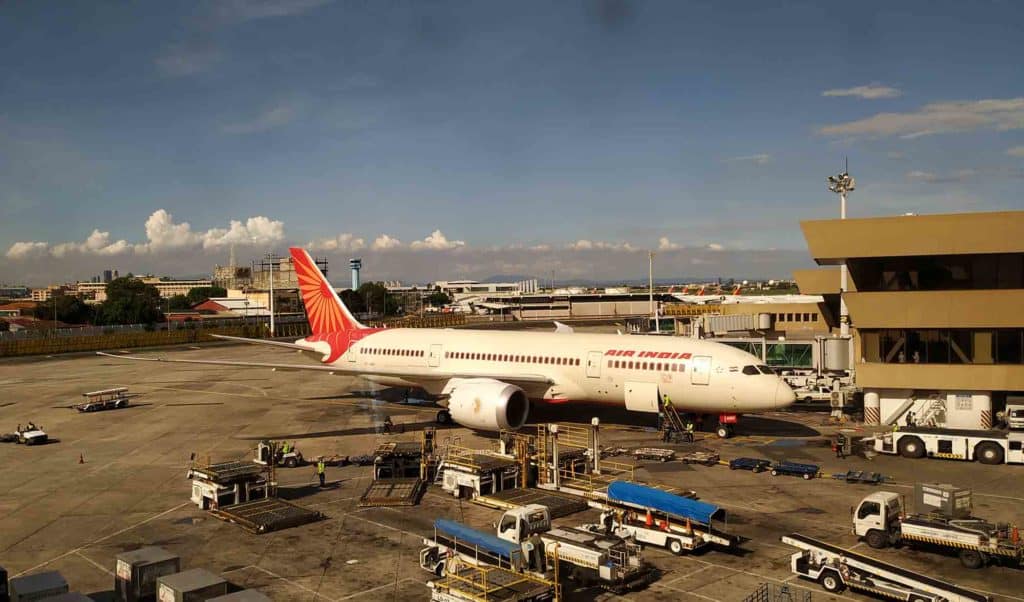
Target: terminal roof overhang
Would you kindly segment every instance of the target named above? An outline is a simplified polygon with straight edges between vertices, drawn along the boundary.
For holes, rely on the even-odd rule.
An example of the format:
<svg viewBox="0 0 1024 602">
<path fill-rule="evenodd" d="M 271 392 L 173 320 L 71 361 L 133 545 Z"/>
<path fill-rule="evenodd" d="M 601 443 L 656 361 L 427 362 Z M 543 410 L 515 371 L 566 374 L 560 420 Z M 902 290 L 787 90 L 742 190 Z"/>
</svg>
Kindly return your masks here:
<svg viewBox="0 0 1024 602">
<path fill-rule="evenodd" d="M 923 215 L 802 221 L 801 226 L 811 255 L 819 265 L 837 265 L 848 259 L 865 258 L 1006 253 L 1024 253 L 1024 211 Z"/>
</svg>

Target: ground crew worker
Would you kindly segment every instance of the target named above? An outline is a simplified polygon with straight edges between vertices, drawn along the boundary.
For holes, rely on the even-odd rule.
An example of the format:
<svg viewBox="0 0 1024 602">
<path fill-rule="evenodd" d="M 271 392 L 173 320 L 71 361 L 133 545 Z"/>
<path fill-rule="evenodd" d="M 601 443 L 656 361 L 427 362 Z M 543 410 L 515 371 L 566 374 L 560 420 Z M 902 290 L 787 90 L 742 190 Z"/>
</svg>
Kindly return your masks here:
<svg viewBox="0 0 1024 602">
<path fill-rule="evenodd" d="M 613 522 L 613 516 L 611 511 L 607 511 L 603 517 L 603 521 L 605 536 L 610 536 L 612 532 Z"/>
<path fill-rule="evenodd" d="M 319 479 L 319 485 L 322 489 L 325 485 L 325 463 L 323 458 L 319 458 L 316 467 L 316 472 Z"/>
<path fill-rule="evenodd" d="M 288 442 L 284 441 L 282 445 L 282 453 L 287 455 L 290 451 L 290 447 Z"/>
<path fill-rule="evenodd" d="M 688 421 L 685 426 L 686 430 L 686 440 L 691 443 L 694 442 L 694 425 L 692 421 Z"/>
<path fill-rule="evenodd" d="M 836 457 L 839 459 L 845 459 L 845 445 L 846 443 L 844 434 L 839 434 L 836 441 L 835 446 Z"/>
<path fill-rule="evenodd" d="M 390 416 L 386 416 L 383 425 L 383 432 L 390 434 L 392 431 L 394 425 Z"/>
</svg>

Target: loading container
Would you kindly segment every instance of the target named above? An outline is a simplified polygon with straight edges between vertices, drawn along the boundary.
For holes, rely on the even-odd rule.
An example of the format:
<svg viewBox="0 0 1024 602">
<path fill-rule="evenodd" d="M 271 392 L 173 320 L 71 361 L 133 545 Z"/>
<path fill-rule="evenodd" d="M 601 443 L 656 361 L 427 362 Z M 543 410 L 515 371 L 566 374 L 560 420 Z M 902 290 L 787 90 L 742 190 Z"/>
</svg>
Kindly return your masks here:
<svg viewBox="0 0 1024 602">
<path fill-rule="evenodd" d="M 6 569 L 0 566 L 0 602 L 9 602 L 10 598 L 9 598 L 7 577 L 7 573 Z"/>
<path fill-rule="evenodd" d="M 158 577 L 179 573 L 181 569 L 179 557 L 161 548 L 150 546 L 116 555 L 115 588 L 116 598 L 122 602 L 139 602 L 155 600 L 157 588 L 156 584 Z"/>
<path fill-rule="evenodd" d="M 49 571 L 10 579 L 9 584 L 9 593 L 11 602 L 32 602 L 69 592 L 68 583 L 58 571 Z"/>
<path fill-rule="evenodd" d="M 917 513 L 928 514 L 939 514 L 948 518 L 970 518 L 973 511 L 971 490 L 948 484 L 926 483 L 917 483 L 914 490 Z"/>
<path fill-rule="evenodd" d="M 94 602 L 93 599 L 79 592 L 72 592 L 45 598 L 42 602 Z"/>
<path fill-rule="evenodd" d="M 247 589 L 210 599 L 209 602 L 272 602 L 271 598 L 257 590 Z"/>
<path fill-rule="evenodd" d="M 193 569 L 176 574 L 162 576 L 157 579 L 157 602 L 201 602 L 227 594 L 227 581 L 215 574 L 204 569 Z"/>
</svg>

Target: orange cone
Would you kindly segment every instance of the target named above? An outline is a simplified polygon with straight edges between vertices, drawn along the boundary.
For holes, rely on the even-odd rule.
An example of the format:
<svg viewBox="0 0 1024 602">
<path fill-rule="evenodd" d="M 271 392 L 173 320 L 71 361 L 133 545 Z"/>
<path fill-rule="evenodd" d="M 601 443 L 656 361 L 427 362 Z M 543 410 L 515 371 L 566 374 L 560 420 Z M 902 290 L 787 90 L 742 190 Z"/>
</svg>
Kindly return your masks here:
<svg viewBox="0 0 1024 602">
<path fill-rule="evenodd" d="M 645 526 L 650 527 L 652 527 L 654 523 L 652 514 L 651 513 L 649 509 L 646 514 L 645 522 Z"/>
</svg>

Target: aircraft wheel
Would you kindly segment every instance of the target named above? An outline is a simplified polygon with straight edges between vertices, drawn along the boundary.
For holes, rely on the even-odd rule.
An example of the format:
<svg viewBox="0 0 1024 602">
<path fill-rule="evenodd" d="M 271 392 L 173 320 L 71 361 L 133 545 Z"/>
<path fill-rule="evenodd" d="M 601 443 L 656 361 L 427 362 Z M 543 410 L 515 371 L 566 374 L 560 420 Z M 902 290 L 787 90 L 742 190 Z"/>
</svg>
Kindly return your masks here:
<svg viewBox="0 0 1024 602">
<path fill-rule="evenodd" d="M 732 437 L 734 433 L 732 427 L 729 425 L 720 424 L 716 429 L 716 433 L 719 438 L 723 439 L 727 439 Z"/>
<path fill-rule="evenodd" d="M 448 425 L 452 423 L 451 413 L 447 410 L 442 409 L 436 413 L 436 423 L 443 425 Z"/>
</svg>

